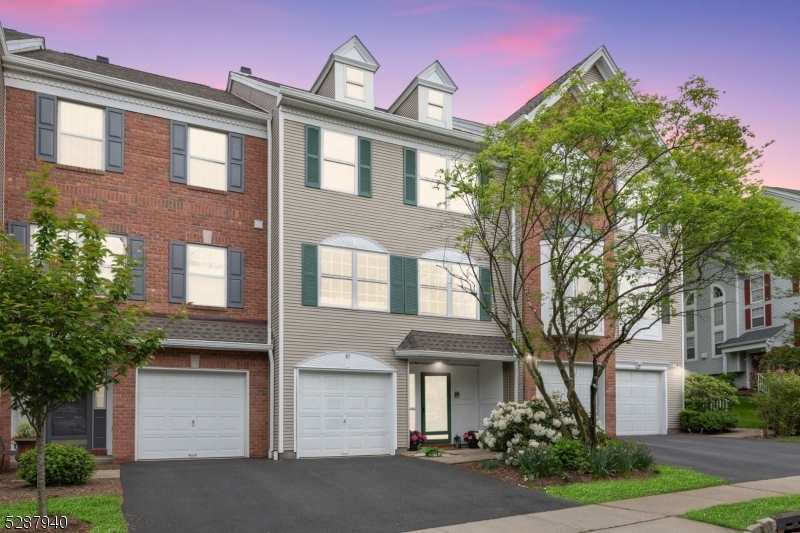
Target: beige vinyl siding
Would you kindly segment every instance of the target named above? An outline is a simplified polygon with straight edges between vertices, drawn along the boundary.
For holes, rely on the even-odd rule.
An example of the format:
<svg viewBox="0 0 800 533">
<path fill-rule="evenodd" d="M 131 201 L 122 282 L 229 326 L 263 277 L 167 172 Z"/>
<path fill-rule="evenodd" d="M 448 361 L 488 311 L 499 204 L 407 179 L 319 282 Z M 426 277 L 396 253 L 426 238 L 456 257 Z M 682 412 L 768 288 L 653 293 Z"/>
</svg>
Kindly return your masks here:
<svg viewBox="0 0 800 533">
<path fill-rule="evenodd" d="M 327 98 L 335 99 L 335 69 L 336 71 L 335 64 L 330 70 L 320 86 L 317 92 L 320 96 L 329 97 Z"/>
<path fill-rule="evenodd" d="M 430 250 L 452 245 L 459 230 L 452 224 L 460 215 L 439 210 L 403 204 L 403 145 L 373 140 L 373 198 L 367 198 L 327 190 L 309 188 L 304 186 L 304 124 L 286 119 L 285 123 L 284 168 L 284 282 L 285 286 L 284 311 L 284 449 L 294 450 L 294 377 L 296 364 L 324 352 L 345 350 L 364 353 L 384 361 L 397 370 L 397 447 L 407 447 L 407 361 L 395 357 L 394 350 L 412 329 L 427 331 L 485 335 L 500 335 L 493 322 L 441 317 L 398 315 L 385 312 L 301 306 L 301 244 L 306 243 L 318 244 L 326 238 L 345 233 L 356 234 L 372 239 L 393 255 L 417 257 Z"/>
<path fill-rule="evenodd" d="M 403 103 L 399 106 L 395 112 L 395 114 L 416 120 L 419 120 L 418 88 L 415 88 L 409 95 Z"/>
<path fill-rule="evenodd" d="M 605 80 L 596 65 L 593 65 L 590 69 L 585 72 L 582 78 L 583 81 L 588 84 L 591 83 L 601 83 Z"/>
</svg>

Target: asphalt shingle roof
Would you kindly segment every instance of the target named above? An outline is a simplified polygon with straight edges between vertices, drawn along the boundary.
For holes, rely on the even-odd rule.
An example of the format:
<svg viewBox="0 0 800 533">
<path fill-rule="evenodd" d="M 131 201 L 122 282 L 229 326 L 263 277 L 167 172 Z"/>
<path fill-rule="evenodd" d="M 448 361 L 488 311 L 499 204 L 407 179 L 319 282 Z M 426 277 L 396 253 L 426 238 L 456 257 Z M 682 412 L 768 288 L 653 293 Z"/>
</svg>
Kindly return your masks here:
<svg viewBox="0 0 800 533">
<path fill-rule="evenodd" d="M 16 54 L 20 56 L 46 62 L 114 78 L 204 99 L 260 112 L 260 109 L 224 90 L 216 89 L 205 85 L 176 79 L 137 70 L 112 64 L 101 63 L 95 60 L 71 54 L 49 50 L 37 50 Z"/>
<path fill-rule="evenodd" d="M 775 190 L 795 195 L 800 196 L 800 190 L 793 189 L 781 187 L 774 187 L 770 186 L 765 188 Z"/>
<path fill-rule="evenodd" d="M 177 320 L 171 323 L 168 319 L 164 318 L 148 317 L 143 325 L 143 329 L 153 329 L 159 327 L 165 328 L 168 339 L 184 339 L 214 342 L 233 342 L 266 344 L 268 340 L 268 324 L 260 324 L 188 319 Z"/>
<path fill-rule="evenodd" d="M 6 41 L 21 40 L 25 39 L 40 38 L 44 37 L 25 33 L 21 32 L 8 28 L 4 28 L 4 34 Z"/>
<path fill-rule="evenodd" d="M 498 336 L 487 336 L 443 333 L 411 330 L 398 347 L 396 351 L 426 351 L 460 353 L 484 355 L 514 356 L 513 350 L 504 337 Z"/>
<path fill-rule="evenodd" d="M 782 325 L 750 330 L 735 338 L 727 340 L 719 345 L 721 347 L 732 345 L 736 345 L 751 342 L 757 342 L 762 340 L 766 340 L 773 337 L 782 331 L 786 327 Z"/>
</svg>

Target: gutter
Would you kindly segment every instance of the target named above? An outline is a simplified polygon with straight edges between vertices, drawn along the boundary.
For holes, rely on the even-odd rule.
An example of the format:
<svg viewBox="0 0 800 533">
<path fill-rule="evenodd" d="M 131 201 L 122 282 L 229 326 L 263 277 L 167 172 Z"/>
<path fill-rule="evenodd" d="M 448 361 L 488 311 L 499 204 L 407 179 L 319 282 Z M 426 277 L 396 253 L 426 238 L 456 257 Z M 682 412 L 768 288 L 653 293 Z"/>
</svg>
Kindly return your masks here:
<svg viewBox="0 0 800 533">
<path fill-rule="evenodd" d="M 468 353 L 450 352 L 419 350 L 399 350 L 395 349 L 395 356 L 399 358 L 408 358 L 417 357 L 443 359 L 464 359 L 483 360 L 504 361 L 511 362 L 517 359 L 515 355 L 502 355 L 482 354 Z"/>
<path fill-rule="evenodd" d="M 211 341 L 192 339 L 168 338 L 161 342 L 163 347 L 182 348 L 227 350 L 246 351 L 254 351 L 263 352 L 272 350 L 272 345 L 268 343 L 224 342 L 226 341 Z"/>
</svg>

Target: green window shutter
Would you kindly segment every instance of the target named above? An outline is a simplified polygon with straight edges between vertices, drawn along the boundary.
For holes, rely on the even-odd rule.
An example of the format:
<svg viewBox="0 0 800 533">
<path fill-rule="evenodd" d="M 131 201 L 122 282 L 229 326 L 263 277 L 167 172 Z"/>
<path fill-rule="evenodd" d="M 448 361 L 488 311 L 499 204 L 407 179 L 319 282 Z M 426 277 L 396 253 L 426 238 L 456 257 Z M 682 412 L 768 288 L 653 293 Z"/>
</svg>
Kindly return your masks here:
<svg viewBox="0 0 800 533">
<path fill-rule="evenodd" d="M 404 271 L 404 257 L 390 256 L 390 309 L 391 313 L 400 314 L 405 314 L 405 294 Z"/>
<path fill-rule="evenodd" d="M 302 244 L 302 255 L 301 266 L 302 274 L 301 303 L 305 306 L 318 306 L 318 246 L 314 244 Z"/>
<path fill-rule="evenodd" d="M 404 279 L 405 293 L 404 297 L 405 301 L 405 314 L 414 315 L 418 315 L 418 268 L 417 259 L 413 258 L 404 258 Z"/>
<path fill-rule="evenodd" d="M 480 267 L 479 270 L 480 300 L 480 320 L 485 321 L 490 321 L 491 317 L 488 311 L 491 307 L 492 303 L 492 287 L 491 270 L 488 268 Z"/>
<path fill-rule="evenodd" d="M 484 169 L 482 165 L 479 169 L 479 186 L 486 186 L 489 182 L 489 175 Z M 487 212 L 483 212 L 483 210 L 480 204 L 478 204 L 478 212 L 482 214 L 483 218 L 489 218 L 489 214 Z M 483 187 L 480 187 L 481 190 Z"/>
<path fill-rule="evenodd" d="M 321 184 L 320 159 L 321 146 L 320 129 L 317 127 L 306 125 L 305 134 L 305 184 L 307 187 L 320 188 Z"/>
<path fill-rule="evenodd" d="M 417 205 L 417 153 L 415 149 L 408 148 L 404 148 L 404 203 L 410 205 Z"/>
<path fill-rule="evenodd" d="M 362 138 L 358 138 L 358 157 L 359 161 L 358 178 L 358 192 L 359 196 L 368 197 L 372 197 L 372 145 L 370 139 Z"/>
</svg>

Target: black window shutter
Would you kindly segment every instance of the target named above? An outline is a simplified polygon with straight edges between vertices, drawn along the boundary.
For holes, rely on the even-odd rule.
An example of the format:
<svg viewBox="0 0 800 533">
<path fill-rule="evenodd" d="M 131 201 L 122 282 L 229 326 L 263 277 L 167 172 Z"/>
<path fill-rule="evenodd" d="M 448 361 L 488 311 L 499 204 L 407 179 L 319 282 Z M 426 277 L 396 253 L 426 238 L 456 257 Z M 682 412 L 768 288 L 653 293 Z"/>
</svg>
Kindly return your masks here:
<svg viewBox="0 0 800 533">
<path fill-rule="evenodd" d="M 321 151 L 320 129 L 317 127 L 306 125 L 305 132 L 305 185 L 308 187 L 317 188 L 321 187 L 320 155 Z"/>
<path fill-rule="evenodd" d="M 244 308 L 244 250 L 230 248 L 228 250 L 228 277 L 227 281 L 228 287 L 227 291 L 228 295 L 228 307 L 235 308 Z"/>
<path fill-rule="evenodd" d="M 138 261 L 137 265 L 133 266 L 133 286 L 128 298 L 131 300 L 146 300 L 145 252 L 145 239 L 142 237 L 130 236 L 128 239 L 128 254 L 131 259 Z"/>
<path fill-rule="evenodd" d="M 670 324 L 671 320 L 671 311 L 670 298 L 667 294 L 667 290 L 662 291 L 661 314 L 661 320 L 663 324 Z"/>
<path fill-rule="evenodd" d="M 240 134 L 229 133 L 228 144 L 228 191 L 244 193 L 244 136 Z"/>
<path fill-rule="evenodd" d="M 489 268 L 481 267 L 479 268 L 480 304 L 480 320 L 485 321 L 490 321 L 491 317 L 489 311 L 492 305 L 492 288 L 491 271 Z"/>
<path fill-rule="evenodd" d="M 404 277 L 405 293 L 404 297 L 405 301 L 405 314 L 414 315 L 418 315 L 418 268 L 417 259 L 413 258 L 404 258 Z"/>
<path fill-rule="evenodd" d="M 391 313 L 400 314 L 405 314 L 405 294 L 404 271 L 404 257 L 390 256 L 390 309 Z"/>
<path fill-rule="evenodd" d="M 56 147 L 57 141 L 56 127 L 57 115 L 57 98 L 51 95 L 36 93 L 36 135 L 35 158 L 45 162 L 55 163 L 57 155 Z"/>
<path fill-rule="evenodd" d="M 417 155 L 416 150 L 409 148 L 404 148 L 404 198 L 403 200 L 405 204 L 412 205 L 417 205 Z"/>
<path fill-rule="evenodd" d="M 359 161 L 358 180 L 358 192 L 359 196 L 368 197 L 372 197 L 372 144 L 370 139 L 362 138 L 358 138 L 358 155 Z"/>
<path fill-rule="evenodd" d="M 186 243 L 180 242 L 170 242 L 169 265 L 169 303 L 185 303 L 186 298 L 187 264 L 187 250 Z"/>
<path fill-rule="evenodd" d="M 28 254 L 29 248 L 29 224 L 24 222 L 18 222 L 10 221 L 8 224 L 8 234 L 18 241 L 23 248 L 26 256 Z"/>
<path fill-rule="evenodd" d="M 170 158 L 170 182 L 186 184 L 187 180 L 188 150 L 188 124 L 176 121 L 171 121 Z"/>
<path fill-rule="evenodd" d="M 302 244 L 301 274 L 302 278 L 301 299 L 302 306 L 318 306 L 318 246 L 314 244 Z"/>
<path fill-rule="evenodd" d="M 125 113 L 123 110 L 112 108 L 106 108 L 106 154 L 105 171 L 124 173 L 124 131 Z"/>
</svg>

